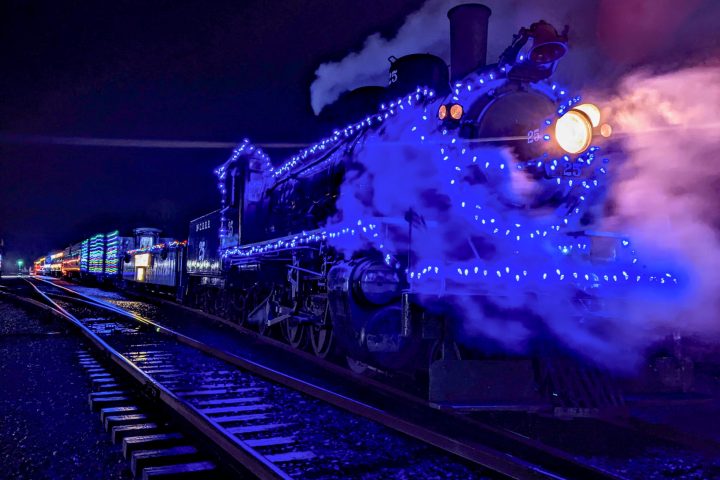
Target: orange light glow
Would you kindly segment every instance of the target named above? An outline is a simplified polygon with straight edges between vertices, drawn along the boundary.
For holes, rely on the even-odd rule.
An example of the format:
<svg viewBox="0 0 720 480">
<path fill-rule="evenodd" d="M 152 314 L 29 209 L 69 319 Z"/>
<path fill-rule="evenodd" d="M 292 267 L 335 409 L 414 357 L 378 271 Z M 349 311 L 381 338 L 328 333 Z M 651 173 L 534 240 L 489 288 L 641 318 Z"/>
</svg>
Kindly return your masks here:
<svg viewBox="0 0 720 480">
<path fill-rule="evenodd" d="M 447 108 L 445 105 L 441 105 L 439 108 L 438 113 L 438 117 L 440 120 L 444 120 L 447 117 L 448 113 Z"/>
<path fill-rule="evenodd" d="M 450 109 L 450 116 L 454 119 L 459 121 L 463 114 L 463 108 L 461 105 L 457 104 L 453 104 Z"/>
<path fill-rule="evenodd" d="M 589 103 L 578 105 L 572 109 L 578 110 L 586 114 L 590 120 L 593 127 L 597 127 L 600 123 L 601 114 L 599 109 L 596 105 Z"/>
<path fill-rule="evenodd" d="M 571 154 L 577 154 L 587 149 L 590 145 L 592 137 L 592 127 L 590 119 L 583 112 L 576 110 L 571 110 L 557 120 L 555 127 L 555 137 L 560 147 L 567 152 Z"/>
<path fill-rule="evenodd" d="M 612 126 L 606 123 L 607 124 L 603 124 L 600 128 L 600 132 L 603 137 L 607 138 L 611 136 L 613 131 Z"/>
</svg>

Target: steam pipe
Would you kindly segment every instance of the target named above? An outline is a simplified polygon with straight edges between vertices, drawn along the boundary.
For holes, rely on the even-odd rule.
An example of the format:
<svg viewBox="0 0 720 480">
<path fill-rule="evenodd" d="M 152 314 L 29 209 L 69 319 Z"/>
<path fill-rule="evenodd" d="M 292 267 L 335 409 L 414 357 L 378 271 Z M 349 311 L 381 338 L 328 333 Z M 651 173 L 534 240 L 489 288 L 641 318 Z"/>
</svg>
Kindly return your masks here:
<svg viewBox="0 0 720 480">
<path fill-rule="evenodd" d="M 485 66 L 487 57 L 488 23 L 491 12 L 490 8 L 484 5 L 475 3 L 469 3 L 456 6 L 449 10 L 447 14 L 450 22 L 450 37 L 451 55 L 450 66 L 452 82 L 459 80 L 481 67 Z"/>
</svg>

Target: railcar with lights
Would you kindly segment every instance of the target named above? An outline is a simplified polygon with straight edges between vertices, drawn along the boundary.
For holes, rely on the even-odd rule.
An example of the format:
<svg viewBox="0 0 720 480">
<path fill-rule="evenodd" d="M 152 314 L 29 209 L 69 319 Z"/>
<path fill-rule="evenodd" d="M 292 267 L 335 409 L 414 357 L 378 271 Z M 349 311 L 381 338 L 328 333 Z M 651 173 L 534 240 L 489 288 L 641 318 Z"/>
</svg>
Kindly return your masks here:
<svg viewBox="0 0 720 480">
<path fill-rule="evenodd" d="M 68 279 L 75 279 L 80 277 L 80 267 L 81 245 L 82 244 L 78 243 L 69 246 L 64 250 L 64 254 L 61 265 L 61 276 Z"/>
<path fill-rule="evenodd" d="M 121 260 L 126 250 L 132 248 L 132 238 L 120 236 L 119 231 L 115 230 L 106 234 L 98 233 L 76 244 L 69 247 L 65 250 L 67 261 L 64 265 L 64 270 L 69 278 L 78 278 L 87 282 L 112 284 L 119 280 L 121 273 Z"/>
<path fill-rule="evenodd" d="M 49 264 L 46 264 L 47 268 L 45 274 L 50 276 L 57 277 L 62 276 L 62 265 L 64 257 L 64 251 L 58 251 L 50 254 L 48 258 L 49 258 Z"/>
<path fill-rule="evenodd" d="M 33 262 L 33 264 L 29 272 L 32 275 L 41 275 L 43 274 L 42 270 L 45 263 L 45 257 L 41 257 Z"/>
<path fill-rule="evenodd" d="M 125 288 L 152 292 L 160 294 L 169 294 L 181 299 L 184 288 L 184 271 L 186 242 L 160 237 L 161 230 L 153 228 L 135 228 L 134 237 L 126 239 L 123 243 L 122 260 L 120 270 L 121 282 Z M 131 244 L 136 248 L 130 248 Z"/>
<path fill-rule="evenodd" d="M 596 156 L 597 144 L 612 131 L 597 107 L 569 94 L 549 79 L 567 49 L 567 34 L 542 21 L 520 30 L 496 64 L 485 65 L 489 8 L 470 3 L 451 9 L 451 75 L 442 59 L 424 54 L 391 59 L 390 82 L 381 111 L 370 114 L 278 165 L 247 140 L 238 146 L 229 160 L 216 169 L 222 200 L 221 209 L 191 223 L 187 256 L 187 301 L 242 325 L 253 325 L 263 334 L 279 333 L 295 348 L 309 348 L 321 358 L 340 354 L 358 372 L 369 368 L 429 374 L 429 399 L 436 404 L 529 404 L 548 400 L 574 406 L 613 397 L 601 375 L 586 374 L 573 384 L 571 369 L 560 360 L 547 361 L 541 344 L 526 346 L 522 355 L 512 355 L 500 340 L 498 318 L 518 316 L 529 322 L 537 313 L 508 302 L 510 291 L 530 299 L 561 294 L 568 302 L 592 305 L 598 278 L 617 282 L 619 270 L 611 270 L 627 242 L 620 236 L 588 232 L 595 212 L 585 207 L 601 196 L 597 176 L 606 173 Z M 418 165 L 432 166 L 422 178 L 429 185 L 415 204 L 400 206 L 407 188 L 402 175 Z M 461 317 L 473 312 L 482 318 L 471 336 Z M 378 202 L 378 176 L 392 194 Z M 473 193 L 481 192 L 486 203 L 473 202 Z"/>
</svg>

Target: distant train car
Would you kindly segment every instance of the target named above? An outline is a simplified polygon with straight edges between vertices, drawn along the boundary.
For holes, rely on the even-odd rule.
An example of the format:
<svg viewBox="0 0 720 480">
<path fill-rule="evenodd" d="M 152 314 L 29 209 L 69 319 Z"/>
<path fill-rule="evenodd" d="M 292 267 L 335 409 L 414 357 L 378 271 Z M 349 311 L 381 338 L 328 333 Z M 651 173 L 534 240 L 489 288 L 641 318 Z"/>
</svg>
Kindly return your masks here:
<svg viewBox="0 0 720 480">
<path fill-rule="evenodd" d="M 115 230 L 106 234 L 99 233 L 79 243 L 78 266 L 79 276 L 83 279 L 98 282 L 113 282 L 121 278 L 121 261 L 126 251 L 135 248 L 134 238 L 120 236 L 119 231 Z"/>
<path fill-rule="evenodd" d="M 45 263 L 46 257 L 41 257 L 33 262 L 33 265 L 30 270 L 30 274 L 33 275 L 43 275 L 43 270 Z"/>
<path fill-rule="evenodd" d="M 61 273 L 63 277 L 72 279 L 75 278 L 79 278 L 80 274 L 80 264 L 81 244 L 77 243 L 69 246 L 65 249 L 61 269 Z"/>
<path fill-rule="evenodd" d="M 62 266 L 64 255 L 64 251 L 58 251 L 50 254 L 47 258 L 50 263 L 46 263 L 47 267 L 45 274 L 50 276 L 57 277 L 62 277 Z"/>
<path fill-rule="evenodd" d="M 185 260 L 185 249 L 186 243 L 167 238 L 160 238 L 160 230 L 152 228 L 138 228 L 134 230 L 135 236 L 135 244 L 140 247 L 125 252 L 123 259 L 122 272 L 123 283 L 133 288 L 173 294 L 173 296 L 183 289 L 184 284 L 183 279 Z"/>
<path fill-rule="evenodd" d="M 190 221 L 190 228 L 188 237 L 186 269 L 188 277 L 187 282 L 187 296 L 192 303 L 212 313 L 219 313 L 222 303 L 221 299 L 225 285 L 221 263 L 220 252 L 221 245 L 218 234 L 222 225 L 222 217 L 220 209 Z"/>
</svg>

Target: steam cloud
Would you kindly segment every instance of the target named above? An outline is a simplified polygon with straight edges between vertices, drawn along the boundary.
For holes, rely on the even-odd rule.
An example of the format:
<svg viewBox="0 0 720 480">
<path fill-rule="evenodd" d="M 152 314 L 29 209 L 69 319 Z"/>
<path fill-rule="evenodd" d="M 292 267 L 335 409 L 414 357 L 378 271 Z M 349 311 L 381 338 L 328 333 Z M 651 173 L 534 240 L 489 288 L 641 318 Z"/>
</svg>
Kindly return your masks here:
<svg viewBox="0 0 720 480">
<path fill-rule="evenodd" d="M 610 194 L 614 212 L 605 221 L 609 228 L 628 232 L 645 258 L 651 262 L 662 261 L 664 256 L 670 255 L 685 261 L 692 284 L 689 294 L 673 313 L 675 322 L 663 326 L 691 332 L 716 333 L 720 330 L 720 239 L 717 234 L 720 223 L 720 211 L 717 207 L 720 193 L 720 66 L 701 66 L 653 76 L 650 72 L 639 72 L 625 77 L 619 88 L 619 94 L 610 101 L 610 115 L 623 142 L 626 156 L 619 170 Z M 667 315 L 657 315 L 656 319 L 667 319 Z M 649 306 L 639 305 L 640 310 Z"/>
<path fill-rule="evenodd" d="M 560 64 L 555 78 L 575 89 L 590 85 L 611 87 L 620 76 L 643 64 L 661 64 L 665 66 L 677 66 L 715 55 L 720 45 L 720 3 L 713 0 L 689 0 L 682 2 L 666 0 L 589 0 L 581 2 L 573 0 L 487 0 L 480 2 L 489 6 L 493 12 L 489 20 L 488 62 L 493 63 L 508 45 L 519 28 L 543 18 L 560 29 L 566 24 L 570 25 L 570 51 Z M 364 85 L 388 85 L 388 57 L 417 53 L 432 53 L 449 62 L 449 23 L 446 14 L 449 9 L 464 2 L 460 0 L 429 0 L 418 10 L 410 14 L 395 35 L 388 40 L 377 33 L 369 36 L 360 51 L 351 53 L 339 61 L 323 63 L 316 69 L 316 78 L 311 86 L 311 106 L 316 114 L 345 92 Z"/>
<path fill-rule="evenodd" d="M 594 8 L 574 2 L 531 2 L 486 2 L 491 8 L 489 59 L 497 56 L 518 28 L 542 18 L 558 26 L 568 23 L 581 32 L 558 72 L 570 85 L 591 87 L 623 146 L 623 155 L 612 158 L 613 177 L 606 216 L 595 227 L 629 234 L 643 264 L 683 274 L 684 288 L 671 297 L 640 288 L 625 296 L 625 303 L 607 306 L 608 318 L 599 323 L 578 323 L 572 314 L 576 309 L 569 289 L 549 291 L 540 300 L 514 293 L 500 283 L 495 293 L 501 312 L 494 316 L 467 296 L 454 305 L 464 313 L 466 334 L 490 339 L 505 350 L 522 352 L 532 348 L 532 341 L 552 336 L 572 350 L 607 367 L 626 371 L 638 366 L 646 345 L 672 331 L 719 334 L 720 280 L 720 211 L 716 207 L 720 177 L 720 67 L 706 64 L 718 45 L 717 33 L 705 17 L 720 6 L 697 1 L 673 6 L 666 2 L 652 2 L 655 16 L 641 18 L 637 29 L 625 32 L 624 43 L 619 29 L 627 18 L 613 2 L 598 2 Z M 338 202 L 339 221 L 376 216 L 402 218 L 410 207 L 424 214 L 432 232 L 413 245 L 419 264 L 435 265 L 457 261 L 468 247 L 467 236 L 487 234 L 470 217 L 446 181 L 450 176 L 424 146 L 413 147 L 406 137 L 417 118 L 401 114 L 367 139 L 356 151 L 356 158 L 364 167 L 349 171 Z M 348 89 L 385 79 L 385 57 L 425 51 L 448 58 L 448 31 L 446 11 L 458 1 L 429 0 L 420 10 L 410 15 L 393 40 L 374 35 L 368 38 L 363 49 L 338 62 L 320 65 L 312 90 L 312 104 L 316 113 Z M 525 177 L 508 173 L 489 177 L 481 184 L 467 183 L 464 193 L 507 223 L 516 221 L 543 226 L 552 221 L 555 211 L 520 212 L 510 207 L 540 192 Z M 564 262 L 547 253 L 516 255 L 511 244 L 500 243 L 480 254 L 486 260 L 514 257 L 513 270 L 519 265 L 546 268 L 548 262 Z M 475 146 L 471 153 L 494 164 L 512 165 L 512 151 Z M 654 45 L 633 40 L 633 35 L 663 32 Z M 629 10 L 645 9 L 649 4 L 640 0 L 624 3 Z M 638 69 L 637 65 L 650 65 L 661 56 L 665 63 Z M 351 251 L 363 247 L 347 243 L 341 246 Z M 433 130 L 418 130 L 432 137 Z"/>
<path fill-rule="evenodd" d="M 413 53 L 432 53 L 448 61 L 449 57 L 449 24 L 446 12 L 454 6 L 465 2 L 457 0 L 428 0 L 419 10 L 409 15 L 403 25 L 392 39 L 386 39 L 377 33 L 367 38 L 360 52 L 351 53 L 340 61 L 324 63 L 317 68 L 315 81 L 311 84 L 311 104 L 316 115 L 327 105 L 333 102 L 344 92 L 364 85 L 386 85 L 388 78 L 388 65 L 387 58 L 393 55 L 397 57 Z M 489 52 L 488 59 L 497 58 L 521 26 L 527 25 L 541 18 L 561 24 L 578 2 L 570 2 L 558 9 L 552 8 L 557 2 L 545 0 L 531 2 L 518 0 L 500 1 L 483 1 L 494 11 L 490 21 Z"/>
</svg>

